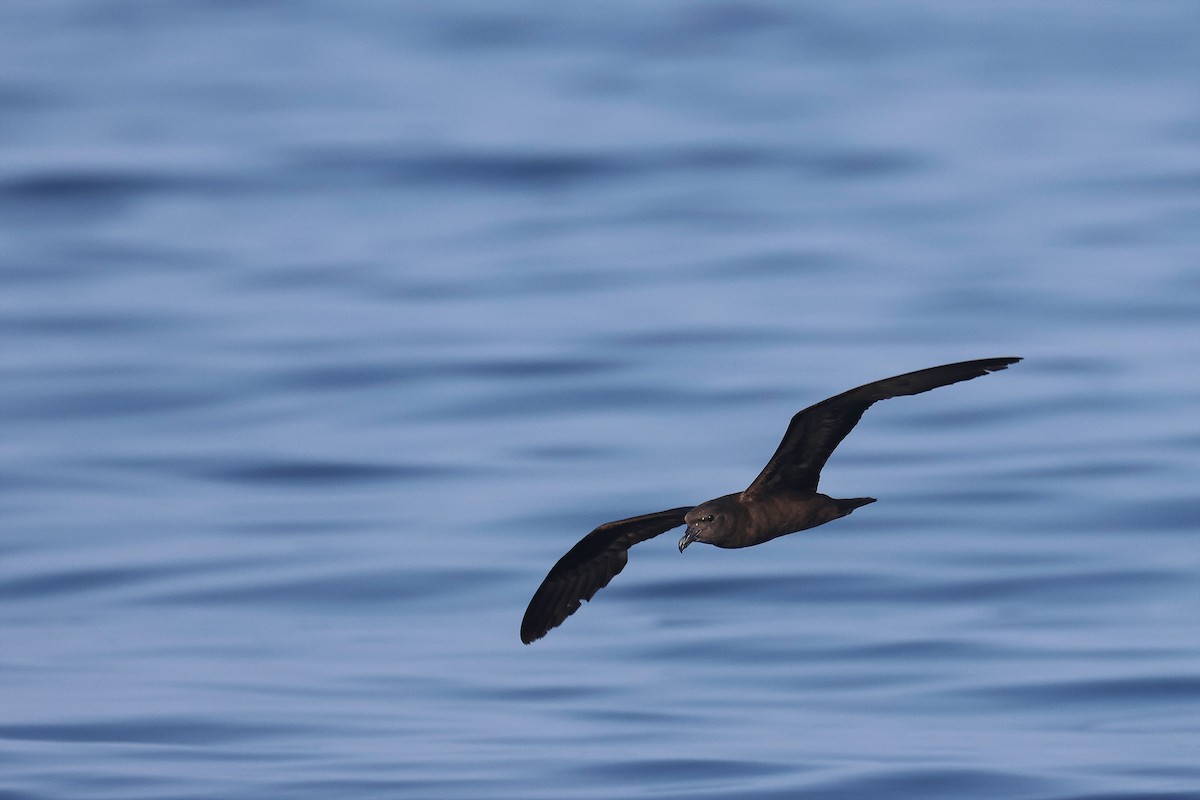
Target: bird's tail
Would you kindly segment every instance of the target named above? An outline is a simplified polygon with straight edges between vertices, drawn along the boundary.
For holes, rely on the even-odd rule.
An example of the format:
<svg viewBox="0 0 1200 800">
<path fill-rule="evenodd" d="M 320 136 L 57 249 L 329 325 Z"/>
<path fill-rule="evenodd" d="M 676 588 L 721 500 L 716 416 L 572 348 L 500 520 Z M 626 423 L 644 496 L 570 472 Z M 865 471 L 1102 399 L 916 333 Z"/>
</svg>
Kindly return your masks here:
<svg viewBox="0 0 1200 800">
<path fill-rule="evenodd" d="M 837 506 L 841 516 L 847 515 L 856 509 L 871 503 L 876 502 L 876 498 L 866 497 L 859 497 L 861 498 L 836 499 Z"/>
</svg>

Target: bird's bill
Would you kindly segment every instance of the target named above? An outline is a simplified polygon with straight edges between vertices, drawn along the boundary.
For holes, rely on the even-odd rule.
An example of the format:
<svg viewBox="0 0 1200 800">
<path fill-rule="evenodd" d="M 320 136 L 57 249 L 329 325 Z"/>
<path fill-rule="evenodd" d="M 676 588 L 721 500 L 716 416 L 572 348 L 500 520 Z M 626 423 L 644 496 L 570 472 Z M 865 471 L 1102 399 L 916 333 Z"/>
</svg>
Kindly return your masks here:
<svg viewBox="0 0 1200 800">
<path fill-rule="evenodd" d="M 698 533 L 694 527 L 689 525 L 684 534 L 679 541 L 678 546 L 679 550 L 681 553 L 692 543 L 698 539 Z"/>
</svg>

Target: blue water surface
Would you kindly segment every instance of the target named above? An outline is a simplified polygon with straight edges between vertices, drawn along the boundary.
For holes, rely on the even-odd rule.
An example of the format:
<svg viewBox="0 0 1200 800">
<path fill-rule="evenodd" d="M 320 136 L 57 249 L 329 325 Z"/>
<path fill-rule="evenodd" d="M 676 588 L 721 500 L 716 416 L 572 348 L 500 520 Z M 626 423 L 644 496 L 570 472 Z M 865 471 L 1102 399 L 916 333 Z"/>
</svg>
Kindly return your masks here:
<svg viewBox="0 0 1200 800">
<path fill-rule="evenodd" d="M 1200 797 L 1200 53 L 1200 7 L 1192 3 L 865 3 L 201 2 L 6 0 L 0 7 L 0 791 L 3 800 L 211 798 L 866 798 L 1052 800 Z M 832 495 L 879 498 L 844 521 L 747 550 L 675 549 L 676 532 L 634 548 L 628 569 L 562 627 L 528 648 L 517 639 L 523 607 L 553 561 L 599 522 L 705 500 L 744 487 L 764 464 L 796 409 L 869 380 L 959 359 L 1013 355 L 1026 361 L 1000 374 L 874 407 L 831 460 L 821 487 Z"/>
</svg>

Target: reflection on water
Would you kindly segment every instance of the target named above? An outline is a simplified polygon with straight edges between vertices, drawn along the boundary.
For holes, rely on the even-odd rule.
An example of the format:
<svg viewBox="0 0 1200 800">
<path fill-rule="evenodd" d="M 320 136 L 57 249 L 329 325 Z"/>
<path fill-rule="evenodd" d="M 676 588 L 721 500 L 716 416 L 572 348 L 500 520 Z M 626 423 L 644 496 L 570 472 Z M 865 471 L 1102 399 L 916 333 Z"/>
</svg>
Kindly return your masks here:
<svg viewBox="0 0 1200 800">
<path fill-rule="evenodd" d="M 0 217 L 0 515 L 1 786 L 15 797 L 640 797 L 1185 798 L 1200 787 L 1200 652 L 1196 485 L 1198 313 L 1194 12 L 1187 6 L 1095 6 L 1086 18 L 1060 7 L 782 6 L 533 8 L 520 3 L 313 7 L 64 3 L 0 6 Z M 880 498 L 851 518 L 746 551 L 675 550 L 670 536 L 636 547 L 624 574 L 562 627 L 530 648 L 517 641 L 523 606 L 553 560 L 598 522 L 708 499 L 754 478 L 797 408 L 868 380 L 948 361 L 1015 353 L 1028 359 L 1003 375 L 876 407 L 831 460 L 822 487 L 834 495 Z"/>
</svg>

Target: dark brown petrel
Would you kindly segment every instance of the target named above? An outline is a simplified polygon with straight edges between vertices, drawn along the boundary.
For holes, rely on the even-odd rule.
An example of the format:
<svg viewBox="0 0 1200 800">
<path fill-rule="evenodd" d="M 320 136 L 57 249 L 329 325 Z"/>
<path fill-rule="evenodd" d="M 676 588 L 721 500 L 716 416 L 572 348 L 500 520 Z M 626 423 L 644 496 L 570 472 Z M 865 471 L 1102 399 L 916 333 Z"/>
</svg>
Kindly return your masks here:
<svg viewBox="0 0 1200 800">
<path fill-rule="evenodd" d="M 555 564 L 531 599 L 520 630 L 522 643 L 530 644 L 561 623 L 624 568 L 629 548 L 686 522 L 687 528 L 678 545 L 681 552 L 694 541 L 726 548 L 747 547 L 849 515 L 854 509 L 876 501 L 870 497 L 835 499 L 816 491 L 821 471 L 830 455 L 874 402 L 904 395 L 914 395 L 1004 369 L 1022 359 L 1011 357 L 967 361 L 929 368 L 869 383 L 818 403 L 795 414 L 775 454 L 746 490 L 711 500 L 694 507 L 682 507 L 603 524 L 584 537 Z"/>
</svg>

